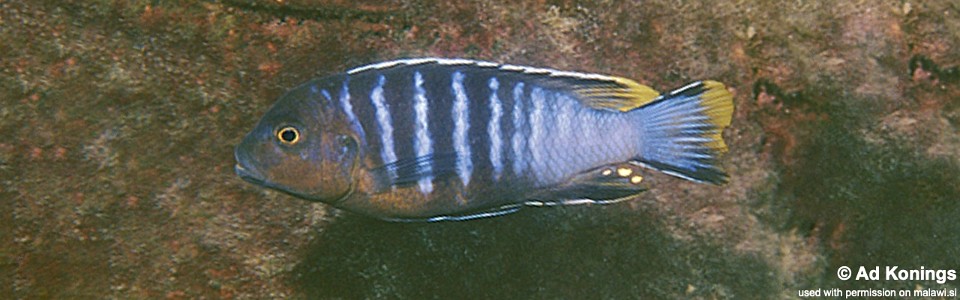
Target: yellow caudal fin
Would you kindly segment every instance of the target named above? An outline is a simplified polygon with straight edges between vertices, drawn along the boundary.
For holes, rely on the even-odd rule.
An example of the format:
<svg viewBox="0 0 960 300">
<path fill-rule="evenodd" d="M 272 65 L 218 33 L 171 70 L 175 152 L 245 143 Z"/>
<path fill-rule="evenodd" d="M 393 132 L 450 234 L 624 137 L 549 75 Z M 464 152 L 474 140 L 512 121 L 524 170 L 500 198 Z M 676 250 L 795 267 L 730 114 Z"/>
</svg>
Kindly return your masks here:
<svg viewBox="0 0 960 300">
<path fill-rule="evenodd" d="M 631 113 L 636 119 L 641 131 L 641 139 L 638 154 L 634 162 L 675 176 L 694 181 L 718 184 L 726 182 L 727 176 L 719 166 L 719 155 L 727 151 L 727 147 L 722 137 L 722 132 L 731 122 L 733 110 L 732 96 L 723 84 L 713 81 L 700 81 L 667 93 L 644 105 Z"/>
</svg>

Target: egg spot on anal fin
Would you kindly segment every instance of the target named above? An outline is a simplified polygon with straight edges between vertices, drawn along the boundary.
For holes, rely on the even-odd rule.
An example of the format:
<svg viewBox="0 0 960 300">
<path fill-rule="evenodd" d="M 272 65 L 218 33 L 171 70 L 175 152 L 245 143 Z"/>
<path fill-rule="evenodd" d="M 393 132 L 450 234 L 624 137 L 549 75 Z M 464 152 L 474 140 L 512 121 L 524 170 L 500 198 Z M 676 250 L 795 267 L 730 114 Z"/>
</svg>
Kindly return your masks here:
<svg viewBox="0 0 960 300">
<path fill-rule="evenodd" d="M 647 189 L 640 185 L 642 178 L 639 167 L 624 163 L 618 163 L 588 170 L 571 177 L 564 183 L 556 185 L 532 196 L 526 202 L 527 206 L 545 206 L 591 204 L 607 204 L 630 199 Z"/>
</svg>

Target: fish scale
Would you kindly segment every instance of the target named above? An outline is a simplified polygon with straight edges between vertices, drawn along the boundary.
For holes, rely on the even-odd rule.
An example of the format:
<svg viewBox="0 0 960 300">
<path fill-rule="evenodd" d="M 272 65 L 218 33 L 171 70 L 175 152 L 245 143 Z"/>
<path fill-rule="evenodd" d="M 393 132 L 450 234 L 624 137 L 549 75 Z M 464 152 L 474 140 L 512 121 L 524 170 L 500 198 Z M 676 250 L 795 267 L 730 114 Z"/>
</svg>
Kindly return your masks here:
<svg viewBox="0 0 960 300">
<path fill-rule="evenodd" d="M 720 133 L 731 122 L 732 98 L 723 85 L 712 81 L 696 82 L 664 95 L 626 78 L 460 59 L 423 58 L 391 61 L 361 67 L 305 83 L 283 95 L 236 148 L 237 172 L 245 180 L 310 200 L 328 203 L 340 208 L 388 220 L 421 221 L 462 220 L 503 215 L 526 205 L 542 206 L 592 203 L 605 204 L 627 199 L 645 190 L 637 165 L 693 181 L 713 183 L 724 183 L 727 177 L 718 166 L 718 156 L 726 150 Z"/>
</svg>

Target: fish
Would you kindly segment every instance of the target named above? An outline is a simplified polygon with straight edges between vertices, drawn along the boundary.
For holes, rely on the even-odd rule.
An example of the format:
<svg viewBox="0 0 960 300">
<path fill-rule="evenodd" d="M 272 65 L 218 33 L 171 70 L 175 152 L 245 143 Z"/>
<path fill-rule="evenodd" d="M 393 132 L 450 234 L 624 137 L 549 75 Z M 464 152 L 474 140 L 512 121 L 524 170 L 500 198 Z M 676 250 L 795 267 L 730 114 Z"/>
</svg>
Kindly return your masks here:
<svg viewBox="0 0 960 300">
<path fill-rule="evenodd" d="M 633 198 L 647 190 L 642 178 L 652 170 L 695 182 L 720 185 L 729 181 L 719 158 L 728 150 L 721 133 L 732 123 L 733 97 L 722 83 L 709 80 L 697 81 L 664 94 L 625 77 L 621 77 L 466 59 L 428 57 L 400 59 L 366 65 L 303 83 L 282 95 L 235 148 L 235 173 L 245 181 L 310 201 L 325 203 L 339 209 L 388 221 L 428 222 L 469 220 L 506 215 L 527 207 L 616 203 Z"/>
</svg>

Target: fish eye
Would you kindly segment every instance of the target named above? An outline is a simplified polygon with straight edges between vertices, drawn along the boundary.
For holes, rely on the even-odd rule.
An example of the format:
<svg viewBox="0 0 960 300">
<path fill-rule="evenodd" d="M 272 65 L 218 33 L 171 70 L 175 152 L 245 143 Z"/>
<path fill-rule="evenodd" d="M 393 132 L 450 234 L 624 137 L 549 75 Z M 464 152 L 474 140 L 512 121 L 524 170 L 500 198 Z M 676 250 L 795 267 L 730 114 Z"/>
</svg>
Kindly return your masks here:
<svg viewBox="0 0 960 300">
<path fill-rule="evenodd" d="M 279 141 L 283 144 L 292 145 L 296 143 L 300 140 L 300 134 L 298 129 L 292 126 L 286 126 L 281 128 L 277 131 L 276 135 Z"/>
</svg>

